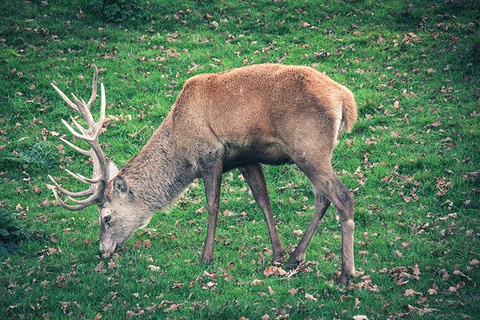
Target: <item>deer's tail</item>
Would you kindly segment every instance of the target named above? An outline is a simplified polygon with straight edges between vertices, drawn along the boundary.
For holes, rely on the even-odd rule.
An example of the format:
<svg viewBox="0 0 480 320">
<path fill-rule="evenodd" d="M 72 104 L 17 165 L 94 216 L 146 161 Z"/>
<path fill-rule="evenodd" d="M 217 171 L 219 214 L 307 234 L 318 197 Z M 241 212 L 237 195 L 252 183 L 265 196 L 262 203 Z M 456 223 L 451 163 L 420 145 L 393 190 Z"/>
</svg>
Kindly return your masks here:
<svg viewBox="0 0 480 320">
<path fill-rule="evenodd" d="M 348 90 L 347 93 L 344 98 L 343 103 L 343 115 L 342 120 L 344 124 L 344 128 L 346 132 L 351 132 L 353 126 L 357 120 L 357 107 L 355 102 L 354 97 L 350 90 Z"/>
</svg>

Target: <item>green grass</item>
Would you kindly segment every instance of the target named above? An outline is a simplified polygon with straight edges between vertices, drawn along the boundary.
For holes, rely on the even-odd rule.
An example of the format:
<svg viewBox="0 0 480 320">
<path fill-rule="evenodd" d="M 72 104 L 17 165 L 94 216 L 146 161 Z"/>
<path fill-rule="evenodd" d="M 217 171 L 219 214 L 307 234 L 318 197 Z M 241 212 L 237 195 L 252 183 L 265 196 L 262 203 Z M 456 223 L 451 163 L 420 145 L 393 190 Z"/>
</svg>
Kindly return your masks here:
<svg viewBox="0 0 480 320">
<path fill-rule="evenodd" d="M 475 1 L 264 1 L 173 1 L 153 0 L 144 3 L 148 18 L 109 25 L 84 0 L 48 2 L 11 0 L 0 5 L 0 206 L 9 226 L 0 226 L 0 230 L 16 230 L 8 245 L 16 248 L 0 258 L 0 319 L 120 318 L 223 319 L 286 319 L 349 319 L 360 314 L 372 319 L 400 318 L 445 319 L 476 318 L 479 311 L 480 155 L 479 7 Z M 275 275 L 267 277 L 262 272 L 272 264 L 267 230 L 261 213 L 236 170 L 224 176 L 220 211 L 232 211 L 219 217 L 214 264 L 199 264 L 207 221 L 202 183 L 195 184 L 169 212 L 156 214 L 146 230 L 140 231 L 128 242 L 127 249 L 113 260 L 99 257 L 97 208 L 92 207 L 80 212 L 68 212 L 53 204 L 46 174 L 65 176 L 60 166 L 88 175 L 91 168 L 82 157 L 62 144 L 56 137 L 67 133 L 60 120 L 71 113 L 49 84 L 54 82 L 65 92 L 89 98 L 93 63 L 103 70 L 99 76 L 107 90 L 108 114 L 116 117 L 101 138 L 105 153 L 122 166 L 142 148 L 169 110 L 186 79 L 198 73 L 213 72 L 265 61 L 312 66 L 352 89 L 359 105 L 359 120 L 353 132 L 342 137 L 332 161 L 343 182 L 355 192 L 356 250 L 357 276 L 350 287 L 344 289 L 335 283 L 341 266 L 340 233 L 335 211 L 330 208 L 308 251 L 306 267 L 294 277 Z M 265 167 L 274 212 L 283 243 L 291 251 L 301 238 L 292 231 L 306 229 L 313 212 L 313 193 L 308 180 L 293 166 Z M 65 179 L 65 185 L 82 188 Z"/>
</svg>

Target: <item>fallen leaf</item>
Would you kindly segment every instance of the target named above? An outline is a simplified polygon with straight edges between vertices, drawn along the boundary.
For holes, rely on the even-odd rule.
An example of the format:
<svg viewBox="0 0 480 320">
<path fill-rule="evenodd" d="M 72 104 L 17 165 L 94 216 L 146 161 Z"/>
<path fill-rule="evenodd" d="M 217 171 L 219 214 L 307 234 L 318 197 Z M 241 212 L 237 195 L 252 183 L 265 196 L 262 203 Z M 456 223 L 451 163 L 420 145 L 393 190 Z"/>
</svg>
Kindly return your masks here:
<svg viewBox="0 0 480 320">
<path fill-rule="evenodd" d="M 438 309 L 432 308 L 418 308 L 417 310 L 419 314 L 420 315 L 422 316 L 423 314 L 435 311 L 439 310 Z"/>
<path fill-rule="evenodd" d="M 289 289 L 288 292 L 293 296 L 297 294 L 298 290 L 299 289 L 297 289 L 291 288 L 293 289 Z"/>
<path fill-rule="evenodd" d="M 406 296 L 410 296 L 416 294 L 420 294 L 420 292 L 418 292 L 413 289 L 406 289 L 404 295 Z"/>
<path fill-rule="evenodd" d="M 413 266 L 413 272 L 415 276 L 417 276 L 421 273 L 419 268 L 418 264 L 415 264 L 414 268 Z"/>
<path fill-rule="evenodd" d="M 401 136 L 398 132 L 394 131 L 392 131 L 391 134 L 391 136 L 396 138 L 400 138 Z"/>
<path fill-rule="evenodd" d="M 158 266 L 153 265 L 149 265 L 148 268 L 152 271 L 159 271 L 160 269 L 160 267 Z"/>
<path fill-rule="evenodd" d="M 268 290 L 270 295 L 274 295 L 275 291 L 270 287 L 272 286 L 268 286 Z"/>
<path fill-rule="evenodd" d="M 264 273 L 264 275 L 268 277 L 268 276 L 273 275 L 286 275 L 287 273 L 285 270 L 280 267 L 274 266 L 270 266 L 265 269 L 263 273 Z"/>
<path fill-rule="evenodd" d="M 356 315 L 352 317 L 354 320 L 368 320 L 368 317 L 364 315 Z"/>
<path fill-rule="evenodd" d="M 317 297 L 316 299 L 313 295 L 306 293 L 305 294 L 305 298 L 308 300 L 315 302 L 317 301 Z"/>
<path fill-rule="evenodd" d="M 69 308 L 71 304 L 70 302 L 59 302 L 62 310 L 65 316 L 68 312 Z"/>
<path fill-rule="evenodd" d="M 454 270 L 453 273 L 454 275 L 461 276 L 466 278 L 470 281 L 473 279 L 469 277 L 469 276 L 458 270 Z"/>
<path fill-rule="evenodd" d="M 180 308 L 181 304 L 177 304 L 173 303 L 174 304 L 171 304 L 168 308 L 164 310 L 165 312 L 169 312 L 178 310 Z"/>
<path fill-rule="evenodd" d="M 298 236 L 303 235 L 303 231 L 301 230 L 294 230 L 293 232 L 292 230 L 292 235 L 296 235 Z"/>
<path fill-rule="evenodd" d="M 253 286 L 260 285 L 264 283 L 262 280 L 256 279 L 254 280 L 252 280 L 250 284 Z"/>
<path fill-rule="evenodd" d="M 142 244 L 144 248 L 149 249 L 152 245 L 151 240 L 147 239 L 143 241 Z"/>
<path fill-rule="evenodd" d="M 428 289 L 427 293 L 430 295 L 435 295 L 439 292 L 435 289 L 431 288 L 432 289 Z"/>
<path fill-rule="evenodd" d="M 374 284 L 373 283 L 369 275 L 364 275 L 366 276 L 361 277 L 360 281 L 355 284 L 355 287 L 359 288 L 363 288 L 370 291 L 377 292 L 378 290 L 378 286 Z"/>
<path fill-rule="evenodd" d="M 210 279 L 214 279 L 216 276 L 215 272 L 210 273 L 205 270 L 203 274 L 203 276 L 208 278 Z"/>
<path fill-rule="evenodd" d="M 117 267 L 117 266 L 114 260 L 110 260 L 108 263 L 108 268 L 112 269 Z"/>
</svg>

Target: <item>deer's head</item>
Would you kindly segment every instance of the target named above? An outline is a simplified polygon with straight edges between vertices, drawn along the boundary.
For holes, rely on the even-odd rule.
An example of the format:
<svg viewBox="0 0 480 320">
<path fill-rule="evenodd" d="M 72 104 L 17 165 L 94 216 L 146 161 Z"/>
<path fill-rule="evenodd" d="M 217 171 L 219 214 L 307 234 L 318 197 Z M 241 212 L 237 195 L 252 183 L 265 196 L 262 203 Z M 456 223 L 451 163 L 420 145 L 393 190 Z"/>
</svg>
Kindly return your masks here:
<svg viewBox="0 0 480 320">
<path fill-rule="evenodd" d="M 137 229 L 146 225 L 150 218 L 149 210 L 141 202 L 136 200 L 134 191 L 130 188 L 128 182 L 123 178 L 116 165 L 104 155 L 98 140 L 100 134 L 102 133 L 106 106 L 104 87 L 101 83 L 101 106 L 100 117 L 98 121 L 94 121 L 90 109 L 97 95 L 98 69 L 94 66 L 95 70 L 94 74 L 91 99 L 86 103 L 72 94 L 73 102 L 60 90 L 53 84 L 54 88 L 71 108 L 80 113 L 86 126 L 82 126 L 74 117 L 70 116 L 74 129 L 69 123 L 62 119 L 63 123 L 76 138 L 84 141 L 90 146 L 90 150 L 83 149 L 60 137 L 62 141 L 78 152 L 91 158 L 93 165 L 93 172 L 92 179 L 65 169 L 74 178 L 89 185 L 89 189 L 78 192 L 73 192 L 62 187 L 53 177 L 49 176 L 53 184 L 48 187 L 52 190 L 59 205 L 66 209 L 74 211 L 80 210 L 92 205 L 97 204 L 99 208 L 100 222 L 100 251 L 105 252 L 113 252 L 125 243 Z M 65 196 L 69 200 L 62 200 Z"/>
</svg>

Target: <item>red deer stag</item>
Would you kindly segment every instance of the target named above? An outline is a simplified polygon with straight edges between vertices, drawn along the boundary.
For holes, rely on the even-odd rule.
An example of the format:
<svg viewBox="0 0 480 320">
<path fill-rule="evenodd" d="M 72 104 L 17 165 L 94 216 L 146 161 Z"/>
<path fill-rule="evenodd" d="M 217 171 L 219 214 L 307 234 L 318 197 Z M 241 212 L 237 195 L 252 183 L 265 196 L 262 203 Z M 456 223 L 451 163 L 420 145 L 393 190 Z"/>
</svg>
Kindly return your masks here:
<svg viewBox="0 0 480 320">
<path fill-rule="evenodd" d="M 244 67 L 215 74 L 201 74 L 188 79 L 167 117 L 140 152 L 120 170 L 103 154 L 98 140 L 105 117 L 105 90 L 101 84 L 101 118 L 95 123 L 90 110 L 97 94 L 97 70 L 95 66 L 92 95 L 87 104 L 73 95 L 73 102 L 53 84 L 55 89 L 70 107 L 81 114 L 88 128 L 85 128 L 71 117 L 73 127 L 61 120 L 72 134 L 90 145 L 90 150 L 84 150 L 63 139 L 62 141 L 77 151 L 93 158 L 94 170 L 92 179 L 67 171 L 75 178 L 91 186 L 86 191 L 74 192 L 65 189 L 51 177 L 53 184 L 52 189 L 59 204 L 69 210 L 79 210 L 96 203 L 100 209 L 100 251 L 112 252 L 124 244 L 136 230 L 147 225 L 154 212 L 168 207 L 191 182 L 198 178 L 204 180 L 209 218 L 201 262 L 212 261 L 219 204 L 222 172 L 238 168 L 251 188 L 254 198 L 264 213 L 272 245 L 274 261 L 282 259 L 285 252 L 276 229 L 261 164 L 277 165 L 295 163 L 306 175 L 313 185 L 315 196 L 315 213 L 302 239 L 290 258 L 287 267 L 294 268 L 304 260 L 306 250 L 330 203 L 336 208 L 340 219 L 343 251 L 340 283 L 347 284 L 354 275 L 354 244 L 353 195 L 336 176 L 331 168 L 331 155 L 343 130 L 350 131 L 357 117 L 357 108 L 351 91 L 312 68 L 274 64 L 265 64 Z M 59 195 L 68 196 L 69 201 L 64 201 Z"/>
</svg>

